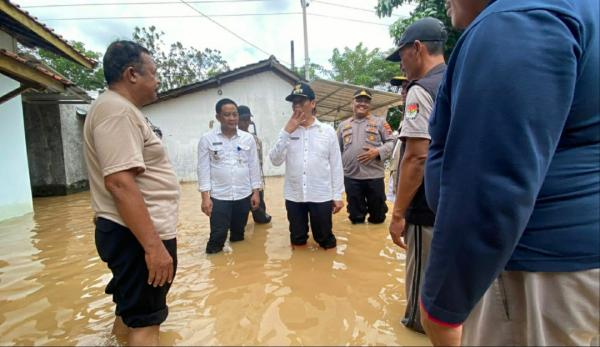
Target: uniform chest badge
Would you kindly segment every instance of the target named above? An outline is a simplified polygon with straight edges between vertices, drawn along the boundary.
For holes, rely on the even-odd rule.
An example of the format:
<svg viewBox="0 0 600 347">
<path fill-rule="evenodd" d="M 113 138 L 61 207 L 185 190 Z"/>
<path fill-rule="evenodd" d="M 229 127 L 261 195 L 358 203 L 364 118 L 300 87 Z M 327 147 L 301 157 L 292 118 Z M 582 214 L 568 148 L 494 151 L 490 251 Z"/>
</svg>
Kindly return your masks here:
<svg viewBox="0 0 600 347">
<path fill-rule="evenodd" d="M 373 142 L 377 139 L 376 138 L 374 134 L 370 134 L 368 137 L 368 140 L 372 142 Z"/>
<path fill-rule="evenodd" d="M 416 118 L 416 117 L 419 112 L 419 104 L 417 103 L 413 103 L 415 104 L 410 104 L 406 106 L 406 118 L 408 119 L 412 119 Z"/>
</svg>

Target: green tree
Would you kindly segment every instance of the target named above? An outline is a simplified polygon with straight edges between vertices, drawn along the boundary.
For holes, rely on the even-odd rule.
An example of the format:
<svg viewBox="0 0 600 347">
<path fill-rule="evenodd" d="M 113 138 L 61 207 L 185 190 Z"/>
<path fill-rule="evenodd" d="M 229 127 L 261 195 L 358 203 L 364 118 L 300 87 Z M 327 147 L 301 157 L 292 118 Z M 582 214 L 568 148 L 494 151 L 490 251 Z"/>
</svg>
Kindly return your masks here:
<svg viewBox="0 0 600 347">
<path fill-rule="evenodd" d="M 324 67 L 318 64 L 314 63 L 309 63 L 308 72 L 309 70 L 309 79 L 312 80 L 316 77 L 321 78 L 325 77 L 325 76 L 328 72 Z M 297 66 L 292 70 L 302 79 L 306 78 L 305 77 L 304 70 L 305 72 L 305 66 L 303 65 L 301 66 Z"/>
<path fill-rule="evenodd" d="M 376 10 L 379 17 L 390 16 L 395 8 L 407 4 L 416 3 L 416 7 L 411 14 L 409 18 L 398 20 L 390 26 L 390 35 L 397 44 L 400 39 L 401 35 L 410 24 L 419 19 L 426 17 L 433 17 L 442 21 L 448 30 L 448 39 L 445 46 L 445 56 L 448 58 L 454 47 L 461 33 L 452 28 L 450 18 L 446 15 L 445 2 L 441 0 L 378 0 Z"/>
<path fill-rule="evenodd" d="M 345 46 L 343 52 L 336 48 L 333 50 L 332 57 L 328 60 L 333 68 L 327 72 L 329 78 L 337 81 L 347 83 L 369 87 L 384 86 L 393 76 L 401 74 L 399 65 L 385 60 L 386 55 L 378 49 L 370 50 L 360 42 L 353 50 Z"/>
<path fill-rule="evenodd" d="M 155 61 L 159 78 L 161 82 L 160 87 L 161 91 L 164 91 L 207 79 L 221 73 L 229 70 L 229 66 L 222 56 L 220 51 L 207 48 L 201 51 L 193 47 L 186 47 L 179 41 L 173 43 L 167 47 L 162 39 L 164 32 L 160 31 L 154 26 L 147 27 L 135 27 L 132 39 L 148 49 L 151 53 Z"/>
<path fill-rule="evenodd" d="M 88 69 L 70 60 L 45 50 L 41 49 L 36 50 L 19 47 L 20 51 L 32 55 L 41 61 L 45 65 L 46 65 L 73 82 L 79 87 L 88 91 L 93 91 L 103 89 L 105 84 L 101 60 L 102 55 L 91 50 L 87 50 L 82 42 L 74 41 L 68 43 L 75 48 L 79 52 L 86 57 L 98 62 L 97 66 L 93 69 Z"/>
</svg>

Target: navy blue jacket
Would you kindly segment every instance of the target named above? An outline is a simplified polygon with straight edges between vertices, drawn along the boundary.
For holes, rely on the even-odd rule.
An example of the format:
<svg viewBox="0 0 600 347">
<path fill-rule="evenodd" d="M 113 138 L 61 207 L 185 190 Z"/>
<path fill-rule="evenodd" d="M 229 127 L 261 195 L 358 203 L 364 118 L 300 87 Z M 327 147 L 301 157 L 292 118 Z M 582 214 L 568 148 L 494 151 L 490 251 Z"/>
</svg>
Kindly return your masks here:
<svg viewBox="0 0 600 347">
<path fill-rule="evenodd" d="M 428 203 L 436 215 L 433 240 L 420 301 L 431 318 L 449 324 L 461 324 L 495 278 L 504 270 L 560 272 L 600 268 L 600 84 L 599 0 L 497 0 L 488 5 L 461 36 L 451 56 L 430 122 L 431 143 L 425 174 L 425 186 Z"/>
</svg>

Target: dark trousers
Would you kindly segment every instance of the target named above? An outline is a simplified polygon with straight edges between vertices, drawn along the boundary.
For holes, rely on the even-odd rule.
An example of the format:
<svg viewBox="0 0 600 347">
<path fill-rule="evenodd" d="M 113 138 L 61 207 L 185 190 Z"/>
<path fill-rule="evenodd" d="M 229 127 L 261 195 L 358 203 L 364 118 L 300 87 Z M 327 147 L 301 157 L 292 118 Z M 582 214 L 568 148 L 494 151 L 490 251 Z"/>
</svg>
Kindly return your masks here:
<svg viewBox="0 0 600 347">
<path fill-rule="evenodd" d="M 256 210 L 252 210 L 252 214 L 254 222 L 260 224 L 269 223 L 271 219 L 271 217 L 266 211 L 266 205 L 264 199 L 264 191 L 261 190 L 259 194 L 260 194 L 260 201 L 259 206 Z"/>
<path fill-rule="evenodd" d="M 383 178 L 361 180 L 344 177 L 344 182 L 347 199 L 347 210 L 349 214 L 349 219 L 354 223 L 360 223 L 364 222 L 367 212 L 369 215 L 368 222 L 375 224 L 384 222 L 388 208 L 386 204 L 385 186 Z"/>
<path fill-rule="evenodd" d="M 220 251 L 223 247 L 226 240 L 228 231 L 231 230 L 230 237 L 231 242 L 240 241 L 244 239 L 244 233 L 247 222 L 250 209 L 250 203 L 251 195 L 241 200 L 228 201 L 211 198 L 213 205 L 212 212 L 210 218 L 210 235 L 206 249 L 208 253 Z"/>
<path fill-rule="evenodd" d="M 300 203 L 286 200 L 287 217 L 289 222 L 290 238 L 292 245 L 305 245 L 308 239 L 309 221 L 314 240 L 324 249 L 332 248 L 336 246 L 336 239 L 332 232 L 332 201 L 322 202 L 323 203 L 306 202 Z"/>
</svg>

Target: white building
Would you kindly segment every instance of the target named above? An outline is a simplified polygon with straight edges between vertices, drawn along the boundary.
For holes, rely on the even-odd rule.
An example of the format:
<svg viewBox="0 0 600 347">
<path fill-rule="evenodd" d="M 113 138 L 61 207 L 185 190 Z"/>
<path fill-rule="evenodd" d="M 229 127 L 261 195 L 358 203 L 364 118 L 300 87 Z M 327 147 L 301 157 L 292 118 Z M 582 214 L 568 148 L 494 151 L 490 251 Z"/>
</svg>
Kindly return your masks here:
<svg viewBox="0 0 600 347">
<path fill-rule="evenodd" d="M 73 61 L 87 68 L 91 68 L 96 64 L 78 52 L 61 37 L 16 6 L 5 0 L 0 0 L 0 167 L 0 220 L 19 216 L 32 212 L 33 208 L 26 143 L 23 109 L 21 94 L 31 90 L 49 91 L 59 95 L 69 94 L 76 99 L 83 98 L 78 93 L 84 92 L 74 87 L 73 83 L 57 73 L 28 57 L 16 53 L 17 41 L 28 47 L 40 47 Z"/>
<path fill-rule="evenodd" d="M 264 173 L 268 176 L 284 174 L 284 167 L 274 167 L 268 159 L 268 154 L 275 142 L 279 133 L 291 115 L 291 104 L 285 101 L 285 97 L 290 93 L 294 85 L 300 78 L 272 56 L 268 59 L 221 74 L 210 79 L 161 93 L 155 103 L 144 107 L 143 111 L 153 124 L 161 129 L 169 157 L 180 181 L 197 181 L 197 146 L 200 136 L 219 124 L 215 117 L 216 113 L 215 105 L 221 98 L 230 98 L 240 105 L 246 105 L 251 109 L 258 136 L 263 141 Z"/>
</svg>

